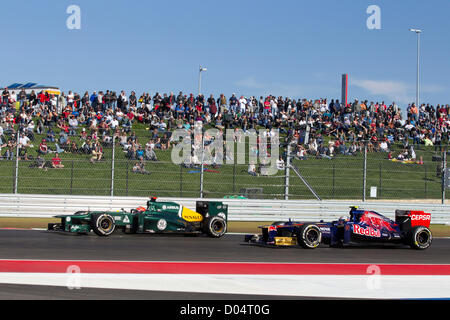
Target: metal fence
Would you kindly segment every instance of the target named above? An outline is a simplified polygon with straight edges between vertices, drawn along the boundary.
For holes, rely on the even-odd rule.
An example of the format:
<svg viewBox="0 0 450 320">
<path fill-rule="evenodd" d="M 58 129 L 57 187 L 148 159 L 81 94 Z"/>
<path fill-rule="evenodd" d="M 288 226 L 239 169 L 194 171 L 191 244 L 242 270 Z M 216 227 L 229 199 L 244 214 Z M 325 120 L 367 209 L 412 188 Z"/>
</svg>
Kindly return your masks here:
<svg viewBox="0 0 450 320">
<path fill-rule="evenodd" d="M 238 199 L 223 199 L 219 198 L 210 200 L 222 201 L 228 205 L 229 221 L 278 221 L 292 219 L 298 221 L 305 221 L 332 220 L 347 215 L 350 206 L 359 205 L 363 207 L 380 213 L 395 220 L 395 210 L 421 210 L 432 213 L 432 224 L 450 224 L 450 205 L 423 203 L 415 202 L 412 206 L 411 202 L 386 201 L 348 201 L 326 200 L 322 201 L 310 200 L 260 200 Z M 63 214 L 70 214 L 87 209 L 94 211 L 112 211 L 120 209 L 130 210 L 142 205 L 147 201 L 149 197 L 116 197 L 100 196 L 66 195 L 0 194 L 0 217 L 50 217 Z M 172 201 L 189 208 L 195 210 L 197 198 L 178 198 L 158 198 L 158 201 Z"/>
<path fill-rule="evenodd" d="M 139 173 L 133 170 L 138 160 L 129 159 L 117 142 L 114 146 L 103 146 L 103 158 L 99 161 L 90 162 L 92 154 L 66 152 L 61 154 L 63 169 L 52 169 L 50 164 L 53 154 L 45 155 L 46 166 L 43 170 L 35 167 L 37 145 L 31 147 L 28 161 L 15 156 L 10 160 L 3 159 L 0 163 L 0 193 L 117 196 L 135 196 L 142 197 L 152 195 L 164 197 L 197 198 L 195 197 L 218 198 L 242 196 L 253 199 L 305 200 L 312 199 L 373 200 L 420 199 L 432 199 L 444 203 L 448 196 L 445 191 L 446 181 L 447 149 L 435 146 L 427 147 L 420 145 L 415 145 L 416 161 L 400 161 L 395 158 L 404 151 L 401 146 L 393 147 L 389 158 L 389 153 L 363 148 L 354 155 L 337 154 L 331 158 L 311 155 L 305 160 L 298 159 L 293 151 L 289 153 L 292 164 L 279 170 L 276 175 L 269 176 L 262 174 L 255 176 L 248 174 L 248 165 L 228 164 L 217 166 L 202 166 L 187 167 L 176 165 L 171 161 L 171 150 L 156 150 L 157 161 L 144 160 L 146 173 Z M 286 160 L 287 149 L 283 152 Z"/>
</svg>

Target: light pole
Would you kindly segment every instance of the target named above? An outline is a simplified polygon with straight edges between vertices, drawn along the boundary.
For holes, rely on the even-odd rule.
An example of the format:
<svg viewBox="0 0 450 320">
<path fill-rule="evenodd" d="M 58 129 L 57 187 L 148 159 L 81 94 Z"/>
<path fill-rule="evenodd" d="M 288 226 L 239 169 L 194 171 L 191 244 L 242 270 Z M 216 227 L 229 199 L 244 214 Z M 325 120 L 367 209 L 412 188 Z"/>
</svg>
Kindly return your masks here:
<svg viewBox="0 0 450 320">
<path fill-rule="evenodd" d="M 201 93 L 201 74 L 203 71 L 207 71 L 207 68 L 205 68 L 201 66 L 200 65 L 199 72 L 199 76 L 198 91 L 198 95 L 202 94 Z"/>
<path fill-rule="evenodd" d="M 416 89 L 416 106 L 417 108 L 421 107 L 419 105 L 420 100 L 419 99 L 419 88 L 420 68 L 420 35 L 422 32 L 422 30 L 418 29 L 409 29 L 409 31 L 414 32 L 417 34 L 417 70 Z"/>
</svg>

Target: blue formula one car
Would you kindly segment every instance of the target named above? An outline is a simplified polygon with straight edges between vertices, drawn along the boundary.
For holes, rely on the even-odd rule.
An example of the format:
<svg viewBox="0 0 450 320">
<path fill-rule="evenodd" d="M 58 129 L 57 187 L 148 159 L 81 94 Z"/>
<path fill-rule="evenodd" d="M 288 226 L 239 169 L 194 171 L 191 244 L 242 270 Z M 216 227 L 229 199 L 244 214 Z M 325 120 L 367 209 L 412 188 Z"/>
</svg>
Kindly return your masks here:
<svg viewBox="0 0 450 320">
<path fill-rule="evenodd" d="M 256 235 L 246 235 L 244 241 L 248 243 L 274 247 L 294 246 L 298 245 L 304 248 L 315 249 L 322 243 L 334 247 L 343 247 L 348 245 L 373 243 L 380 244 L 389 243 L 403 245 L 408 245 L 413 248 L 421 250 L 426 249 L 431 245 L 432 237 L 429 227 L 431 220 L 431 214 L 420 211 L 414 211 L 396 210 L 394 221 L 374 211 L 359 210 L 356 206 L 351 208 L 349 217 L 341 217 L 338 221 L 326 222 L 295 222 L 290 220 L 286 222 L 279 221 L 267 226 L 261 226 L 262 234 Z"/>
</svg>

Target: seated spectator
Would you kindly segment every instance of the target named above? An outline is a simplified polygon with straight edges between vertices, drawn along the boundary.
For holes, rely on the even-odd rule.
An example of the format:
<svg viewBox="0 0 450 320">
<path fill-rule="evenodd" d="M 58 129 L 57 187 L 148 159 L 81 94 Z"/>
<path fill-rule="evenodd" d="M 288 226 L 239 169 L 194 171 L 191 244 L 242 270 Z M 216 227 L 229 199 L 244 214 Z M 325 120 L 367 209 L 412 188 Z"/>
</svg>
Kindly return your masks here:
<svg viewBox="0 0 450 320">
<path fill-rule="evenodd" d="M 135 163 L 132 170 L 134 173 L 147 174 L 147 175 L 150 174 L 145 168 L 145 164 L 143 160 L 140 161 Z"/>
<path fill-rule="evenodd" d="M 31 145 L 30 140 L 26 135 L 22 133 L 20 136 L 19 141 L 19 147 L 21 148 L 25 148 L 32 147 L 32 143 Z"/>
<path fill-rule="evenodd" d="M 103 155 L 103 151 L 102 148 L 98 142 L 97 141 L 94 145 L 94 147 L 91 152 L 92 156 L 90 160 L 91 163 L 94 163 L 94 161 L 101 161 Z"/>
<path fill-rule="evenodd" d="M 60 134 L 59 143 L 63 148 L 67 143 L 69 139 L 68 134 L 68 133 L 63 130 L 61 130 Z"/>
<path fill-rule="evenodd" d="M 56 168 L 59 169 L 64 168 L 64 164 L 63 166 L 62 162 L 61 158 L 60 158 L 58 153 L 56 153 L 54 157 L 53 159 L 52 157 L 52 168 Z"/>
<path fill-rule="evenodd" d="M 296 155 L 296 158 L 299 160 L 307 160 L 306 150 L 305 149 L 303 146 L 299 146 L 299 149 Z"/>
<path fill-rule="evenodd" d="M 38 155 L 33 164 L 30 165 L 30 168 L 34 168 L 43 169 L 45 171 L 47 171 L 47 168 L 45 167 L 46 163 L 45 159 L 40 156 L 42 155 Z"/>
<path fill-rule="evenodd" d="M 145 156 L 144 149 L 143 151 L 142 146 L 141 147 L 140 145 L 136 151 L 136 159 L 140 160 L 144 159 L 144 154 Z"/>
<path fill-rule="evenodd" d="M 37 152 L 41 155 L 45 155 L 49 153 L 49 149 L 47 143 L 46 144 L 46 139 L 42 139 L 41 144 L 40 142 L 39 148 Z"/>
<path fill-rule="evenodd" d="M 4 158 L 7 160 L 13 160 L 14 158 L 14 152 L 16 145 L 16 144 L 12 139 L 10 140 L 9 140 L 6 146 L 6 151 L 4 155 Z"/>
<path fill-rule="evenodd" d="M 285 163 L 282 157 L 280 156 L 278 160 L 277 158 L 276 165 L 278 170 L 284 170 L 285 168 Z"/>
<path fill-rule="evenodd" d="M 85 128 L 82 128 L 82 130 L 80 134 L 80 139 L 82 140 L 86 140 L 87 138 L 87 133 Z"/>
<path fill-rule="evenodd" d="M 147 146 L 146 144 L 145 159 L 148 160 L 153 161 L 157 161 L 157 157 L 155 152 L 151 146 Z"/>
<path fill-rule="evenodd" d="M 258 175 L 256 171 L 256 167 L 255 164 L 249 164 L 248 169 L 247 171 L 249 175 L 255 176 L 259 176 Z"/>
<path fill-rule="evenodd" d="M 381 141 L 379 145 L 380 151 L 385 152 L 389 152 L 389 148 L 388 144 L 386 140 L 382 140 L 384 141 Z"/>
<path fill-rule="evenodd" d="M 70 146 L 69 151 L 71 153 L 79 153 L 79 149 L 75 141 L 72 141 Z"/>
<path fill-rule="evenodd" d="M 47 140 L 51 142 L 55 142 L 55 134 L 52 128 L 50 127 L 47 131 Z"/>
</svg>

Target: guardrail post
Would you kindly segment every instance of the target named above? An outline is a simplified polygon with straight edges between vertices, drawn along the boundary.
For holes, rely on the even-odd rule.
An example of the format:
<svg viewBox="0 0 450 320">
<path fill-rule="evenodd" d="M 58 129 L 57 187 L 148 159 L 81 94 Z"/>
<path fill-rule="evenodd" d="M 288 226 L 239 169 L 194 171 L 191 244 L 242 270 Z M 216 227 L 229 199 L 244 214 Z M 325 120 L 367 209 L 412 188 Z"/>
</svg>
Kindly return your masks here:
<svg viewBox="0 0 450 320">
<path fill-rule="evenodd" d="M 442 175 L 441 173 L 442 192 L 441 203 L 444 204 L 445 204 L 446 192 L 446 187 L 447 169 L 447 151 L 445 148 L 443 152 L 442 163 Z"/>
<path fill-rule="evenodd" d="M 128 196 L 129 182 L 129 161 L 127 158 L 126 163 L 126 196 Z"/>
<path fill-rule="evenodd" d="M 71 165 L 71 174 L 70 189 L 70 195 L 72 195 L 73 189 L 73 185 L 74 169 L 74 161 L 72 158 Z"/>
<path fill-rule="evenodd" d="M 335 164 L 333 164 L 332 167 L 332 198 L 335 199 Z"/>
<path fill-rule="evenodd" d="M 19 160 L 19 147 L 20 129 L 20 125 L 19 125 L 17 130 L 16 149 L 16 156 L 15 169 L 15 173 L 14 178 L 15 176 L 14 185 L 14 194 L 17 194 L 18 192 L 18 178 Z"/>
<path fill-rule="evenodd" d="M 114 186 L 115 168 L 115 140 L 116 136 L 114 134 L 113 136 L 112 151 L 111 170 L 111 181 L 110 196 L 113 197 L 114 195 Z"/>
<path fill-rule="evenodd" d="M 364 147 L 364 153 L 363 170 L 363 194 L 362 201 L 365 202 L 366 200 L 366 192 L 367 174 L 367 145 L 365 142 Z"/>
<path fill-rule="evenodd" d="M 284 198 L 285 200 L 289 200 L 289 187 L 290 183 L 289 178 L 290 172 L 289 167 L 290 169 L 290 144 L 288 141 L 286 157 L 285 172 L 285 194 Z"/>
<path fill-rule="evenodd" d="M 203 198 L 204 196 L 204 137 L 202 132 L 202 147 L 201 164 L 200 181 L 200 198 Z"/>
<path fill-rule="evenodd" d="M 378 198 L 381 199 L 382 197 L 382 164 L 380 161 L 379 168 L 379 189 Z"/>
<path fill-rule="evenodd" d="M 182 185 L 183 187 L 183 173 L 182 175 L 183 167 L 181 163 L 180 165 L 180 197 L 182 197 L 183 190 Z"/>
</svg>

